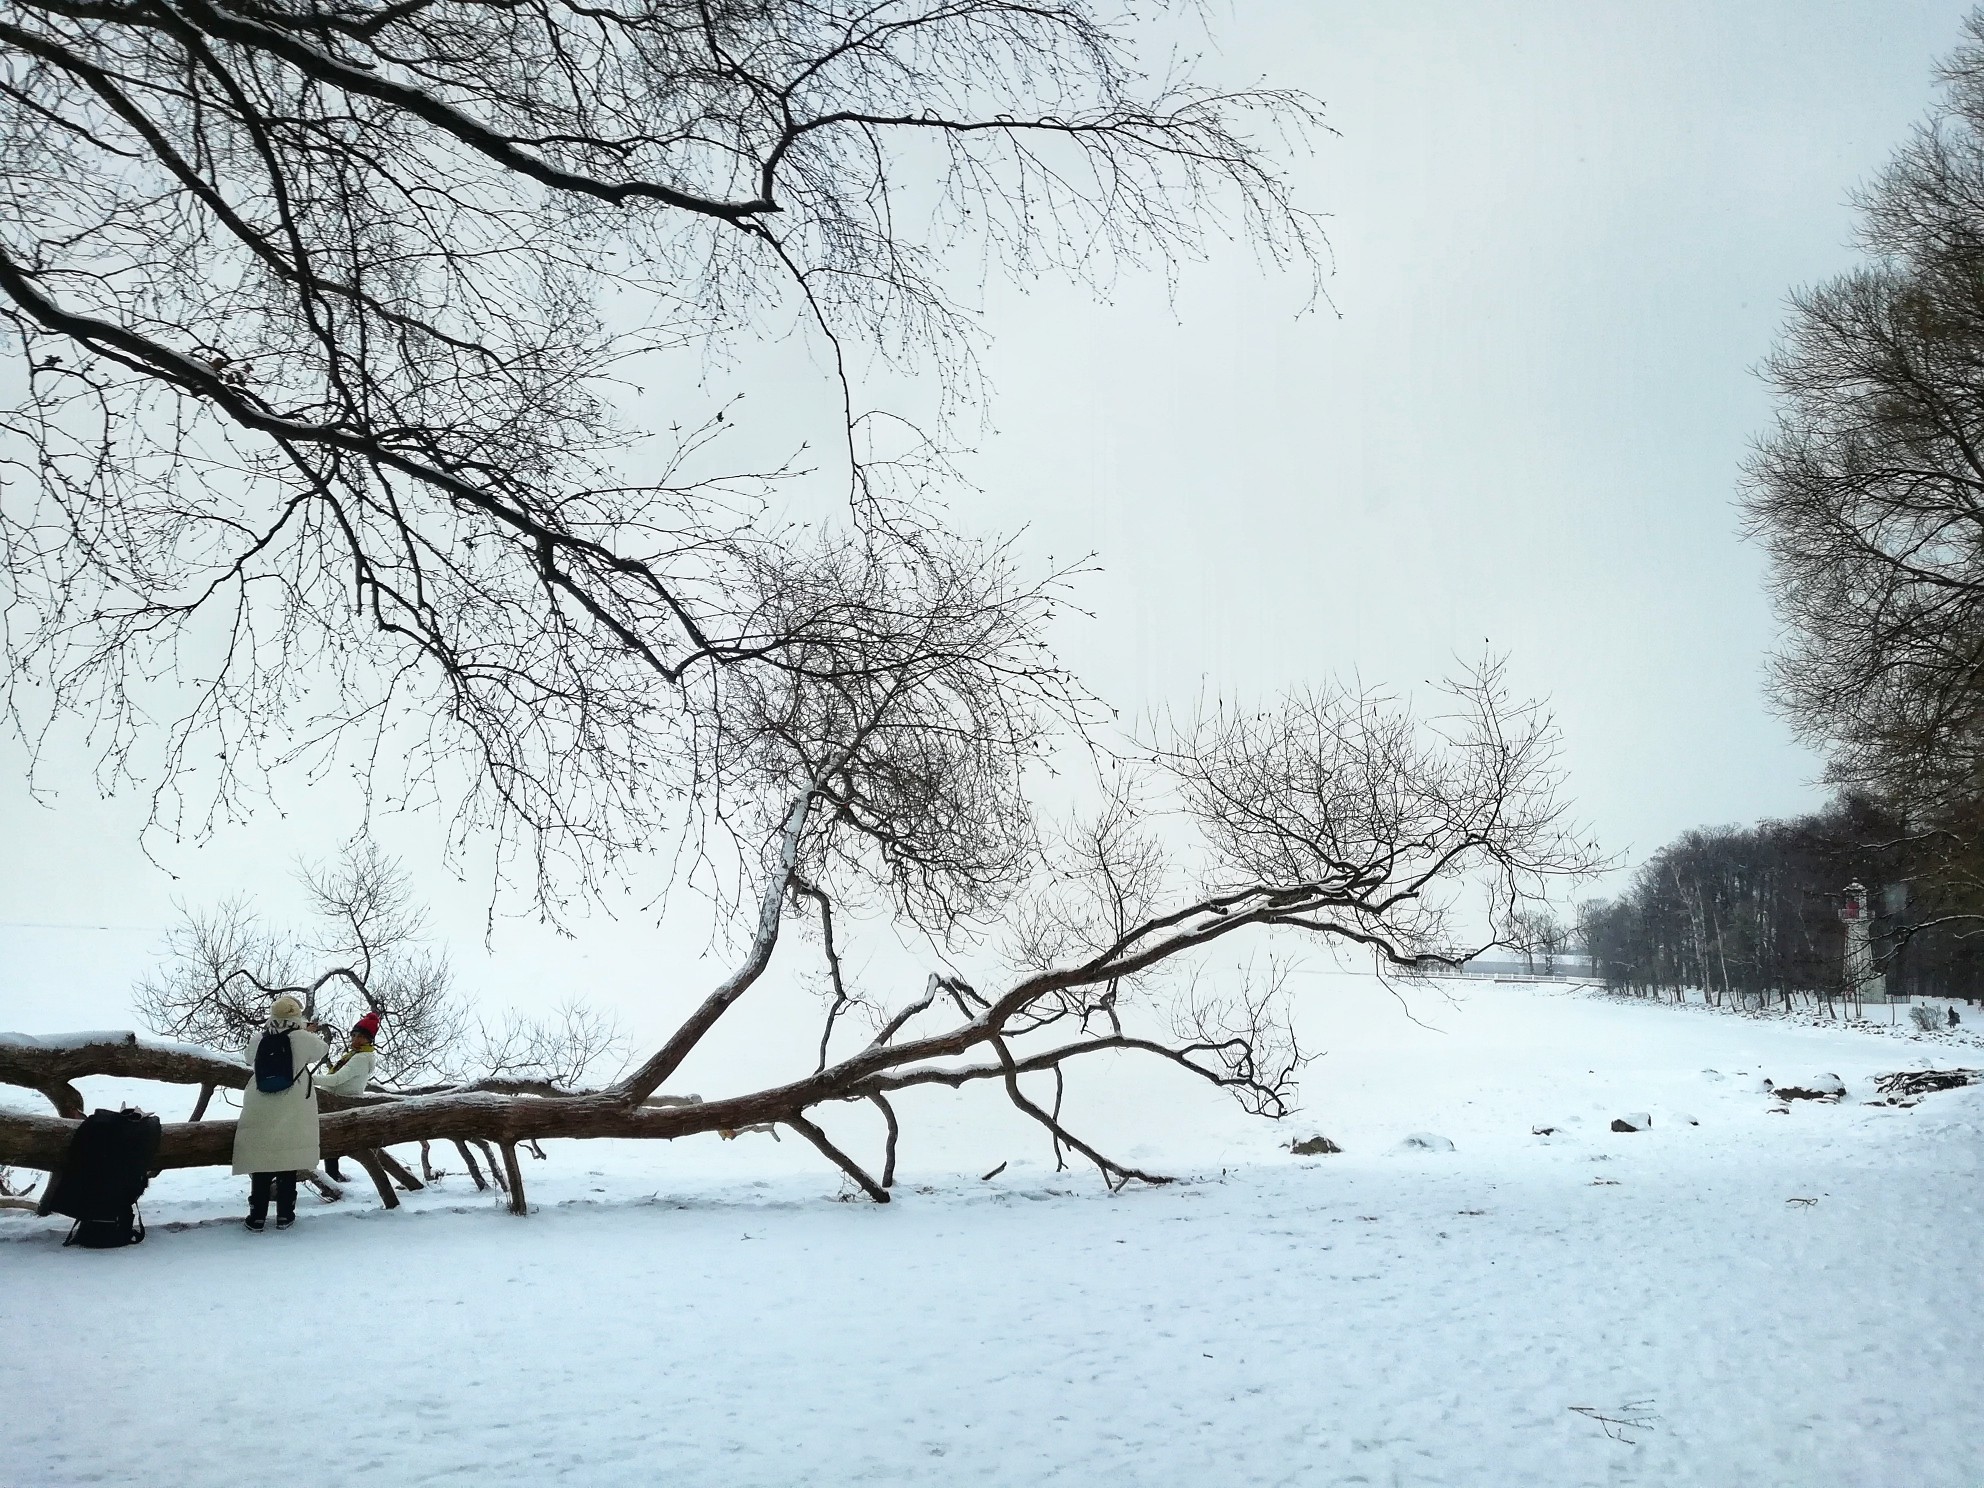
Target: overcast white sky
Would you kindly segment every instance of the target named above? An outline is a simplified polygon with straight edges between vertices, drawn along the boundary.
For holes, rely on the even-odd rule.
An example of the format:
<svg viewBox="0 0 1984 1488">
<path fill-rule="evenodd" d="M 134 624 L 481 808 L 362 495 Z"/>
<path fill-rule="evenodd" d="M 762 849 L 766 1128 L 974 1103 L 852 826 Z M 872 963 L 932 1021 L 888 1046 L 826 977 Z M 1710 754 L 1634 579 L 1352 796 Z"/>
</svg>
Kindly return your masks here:
<svg viewBox="0 0 1984 1488">
<path fill-rule="evenodd" d="M 1771 345 L 1787 291 L 1851 263 L 1848 198 L 1930 103 L 1932 61 L 1953 46 L 1967 5 L 1954 0 L 1575 0 L 1251 0 L 1213 9 L 1210 78 L 1301 86 L 1323 99 L 1335 130 L 1298 169 L 1306 203 L 1331 215 L 1331 304 L 1298 318 L 1304 283 L 1263 273 L 1243 250 L 1185 270 L 1174 304 L 1158 282 L 1126 284 L 1109 305 L 1057 286 L 993 292 L 993 430 L 968 468 L 986 494 L 957 508 L 961 521 L 989 530 L 1030 526 L 1035 552 L 1096 553 L 1104 569 L 1080 595 L 1099 619 L 1067 623 L 1066 656 L 1099 692 L 1131 713 L 1212 690 L 1249 697 L 1340 671 L 1412 686 L 1487 648 L 1509 652 L 1517 685 L 1552 697 L 1568 739 L 1573 794 L 1603 844 L 1633 861 L 1687 827 L 1791 813 L 1815 804 L 1817 764 L 1766 711 L 1760 671 L 1772 634 L 1758 552 L 1739 541 L 1733 501 L 1744 444 L 1765 426 L 1769 404 L 1752 370 Z M 293 816 L 147 862 L 135 840 L 142 802 L 97 803 L 81 771 L 50 809 L 29 802 L 17 748 L 0 754 L 0 923 L 162 927 L 173 901 L 268 885 L 295 854 L 329 855 L 336 823 Z M 568 949 L 507 929 L 496 942 L 505 985 L 547 984 L 585 960 L 591 980 L 617 980 L 641 954 L 624 935 Z M 49 943 L 0 926 L 0 1005 L 48 970 Z M 473 956 L 482 898 L 474 890 L 438 895 L 441 932 Z M 439 835 L 414 822 L 392 842 L 419 862 Z"/>
<path fill-rule="evenodd" d="M 1307 198 L 1332 214 L 1334 310 L 1291 319 L 1293 285 L 1256 274 L 1243 257 L 1186 277 L 1174 320 L 1157 286 L 1099 308 L 1049 293 L 1002 308 L 996 424 L 984 478 L 1002 514 L 1032 521 L 1067 552 L 1096 548 L 1108 571 L 1090 592 L 1102 623 L 1069 637 L 1068 652 L 1126 701 L 1177 699 L 1199 686 L 1274 688 L 1336 669 L 1412 683 L 1488 646 L 1510 653 L 1518 682 L 1553 698 L 1569 740 L 1575 793 L 1607 848 L 1642 855 L 1689 826 L 1795 812 L 1813 803 L 1818 765 L 1766 711 L 1760 669 L 1772 635 L 1758 551 L 1737 538 L 1737 464 L 1770 413 L 1754 368 L 1770 347 L 1788 291 L 1851 263 L 1849 192 L 1878 167 L 1931 99 L 1931 60 L 1950 49 L 1968 6 L 1947 0 L 1844 3 L 1327 3 L 1251 0 L 1221 25 L 1220 71 L 1298 83 L 1324 98 L 1337 131 L 1302 171 Z"/>
</svg>

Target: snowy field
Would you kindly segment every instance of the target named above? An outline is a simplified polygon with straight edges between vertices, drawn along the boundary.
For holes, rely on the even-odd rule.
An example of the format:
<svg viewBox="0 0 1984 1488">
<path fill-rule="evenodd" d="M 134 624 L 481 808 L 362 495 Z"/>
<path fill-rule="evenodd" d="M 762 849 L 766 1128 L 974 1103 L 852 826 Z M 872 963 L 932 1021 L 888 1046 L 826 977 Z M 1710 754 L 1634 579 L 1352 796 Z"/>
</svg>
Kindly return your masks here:
<svg viewBox="0 0 1984 1488">
<path fill-rule="evenodd" d="M 389 1215 L 360 1189 L 338 1206 L 306 1198 L 294 1232 L 244 1233 L 237 1182 L 215 1173 L 164 1174 L 146 1202 L 153 1238 L 130 1252 L 63 1251 L 58 1222 L 0 1214 L 1 1478 L 8 1484 L 642 1484 L 1335 1485 L 1714 1485 L 1779 1488 L 1984 1485 L 1983 1303 L 1976 1281 L 1984 1091 L 1949 1091 L 1906 1110 L 1868 1104 L 1876 1071 L 1984 1061 L 1976 1045 L 1618 1002 L 1562 990 L 1498 985 L 1414 997 L 1413 1019 L 1363 977 L 1317 980 L 1306 1026 L 1327 1055 L 1308 1073 L 1306 1114 L 1279 1128 L 1251 1122 L 1148 1070 L 1105 1078 L 1077 1119 L 1118 1154 L 1188 1174 L 1188 1183 L 1109 1196 L 1090 1173 L 1056 1174 L 1044 1147 L 979 1096 L 908 1105 L 898 1203 L 842 1203 L 842 1184 L 803 1143 L 563 1144 L 527 1167 L 536 1213 L 510 1218 L 456 1174 Z M 1761 1084 L 1841 1075 L 1849 1100 L 1773 1114 Z M 1276 1145 L 1320 1130 L 1344 1145 L 1342 1156 L 1296 1159 Z M 833 1129 L 852 1145 L 874 1136 L 853 1112 Z M 1649 1112 L 1650 1132 L 1612 1133 L 1612 1117 Z M 1403 1148 L 1414 1131 L 1451 1139 L 1452 1152 Z M 1572 1406 L 1639 1422 L 1612 1432 Z"/>
</svg>

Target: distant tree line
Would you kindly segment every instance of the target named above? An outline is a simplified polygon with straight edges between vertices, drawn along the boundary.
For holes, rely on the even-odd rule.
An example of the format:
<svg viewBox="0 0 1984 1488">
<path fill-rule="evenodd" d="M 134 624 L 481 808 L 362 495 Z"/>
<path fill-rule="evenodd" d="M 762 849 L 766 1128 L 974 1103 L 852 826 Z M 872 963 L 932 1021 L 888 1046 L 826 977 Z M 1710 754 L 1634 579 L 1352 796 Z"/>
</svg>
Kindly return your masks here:
<svg viewBox="0 0 1984 1488">
<path fill-rule="evenodd" d="M 1842 803 L 1810 820 L 1685 837 L 1648 864 L 1634 892 L 1608 910 L 1599 932 L 1626 975 L 1731 988 L 1823 985 L 1840 956 L 1830 897 L 1851 877 L 1875 885 L 1908 884 L 1911 909 L 1880 924 L 1877 950 L 1908 985 L 1976 997 L 1978 959 L 1963 936 L 1984 937 L 1984 355 L 1984 9 L 1940 69 L 1942 97 L 1858 198 L 1861 263 L 1792 297 L 1787 330 L 1764 371 L 1776 397 L 1776 421 L 1750 458 L 1745 496 L 1749 531 L 1768 553 L 1770 590 L 1784 631 L 1772 672 L 1772 701 L 1801 737 L 1821 751 Z"/>
<path fill-rule="evenodd" d="M 1976 938 L 1968 893 L 1948 882 L 1948 837 L 1915 828 L 1871 796 L 1849 791 L 1820 813 L 1750 826 L 1690 830 L 1652 856 L 1620 897 L 1581 904 L 1571 936 L 1610 988 L 1650 996 L 1677 996 L 1698 988 L 1711 1003 L 1755 1007 L 1832 1004 L 1849 995 L 1844 968 L 1844 926 L 1839 914 L 1849 883 L 1865 886 L 1875 960 L 1890 994 L 1984 999 L 1984 941 Z"/>
</svg>

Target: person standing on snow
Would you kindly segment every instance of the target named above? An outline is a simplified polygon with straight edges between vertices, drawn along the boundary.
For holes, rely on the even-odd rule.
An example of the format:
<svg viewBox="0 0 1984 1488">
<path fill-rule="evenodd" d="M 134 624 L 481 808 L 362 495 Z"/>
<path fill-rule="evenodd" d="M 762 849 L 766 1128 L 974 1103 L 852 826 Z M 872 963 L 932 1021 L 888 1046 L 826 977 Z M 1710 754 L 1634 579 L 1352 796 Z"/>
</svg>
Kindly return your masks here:
<svg viewBox="0 0 1984 1488">
<path fill-rule="evenodd" d="M 271 1005 L 267 1022 L 246 1047 L 243 1057 L 255 1072 L 244 1091 L 233 1147 L 233 1173 L 252 1177 L 247 1227 L 252 1232 L 264 1230 L 270 1198 L 275 1197 L 278 1230 L 294 1224 L 297 1171 L 313 1171 L 319 1160 L 318 1108 L 313 1068 L 328 1055 L 328 1044 L 305 1026 L 302 1007 L 293 996 L 282 995 Z"/>
</svg>

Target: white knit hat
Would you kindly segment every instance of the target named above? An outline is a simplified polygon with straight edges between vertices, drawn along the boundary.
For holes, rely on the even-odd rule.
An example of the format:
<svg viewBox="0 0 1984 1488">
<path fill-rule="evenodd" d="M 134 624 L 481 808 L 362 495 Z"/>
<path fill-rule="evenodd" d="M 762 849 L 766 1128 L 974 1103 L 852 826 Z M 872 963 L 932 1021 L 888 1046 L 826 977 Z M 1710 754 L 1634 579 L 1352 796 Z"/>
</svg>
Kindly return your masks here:
<svg viewBox="0 0 1984 1488">
<path fill-rule="evenodd" d="M 269 1015 L 272 1021 L 288 1021 L 300 1019 L 303 1011 L 301 1004 L 292 996 L 286 994 L 277 998 L 270 1008 Z"/>
</svg>

